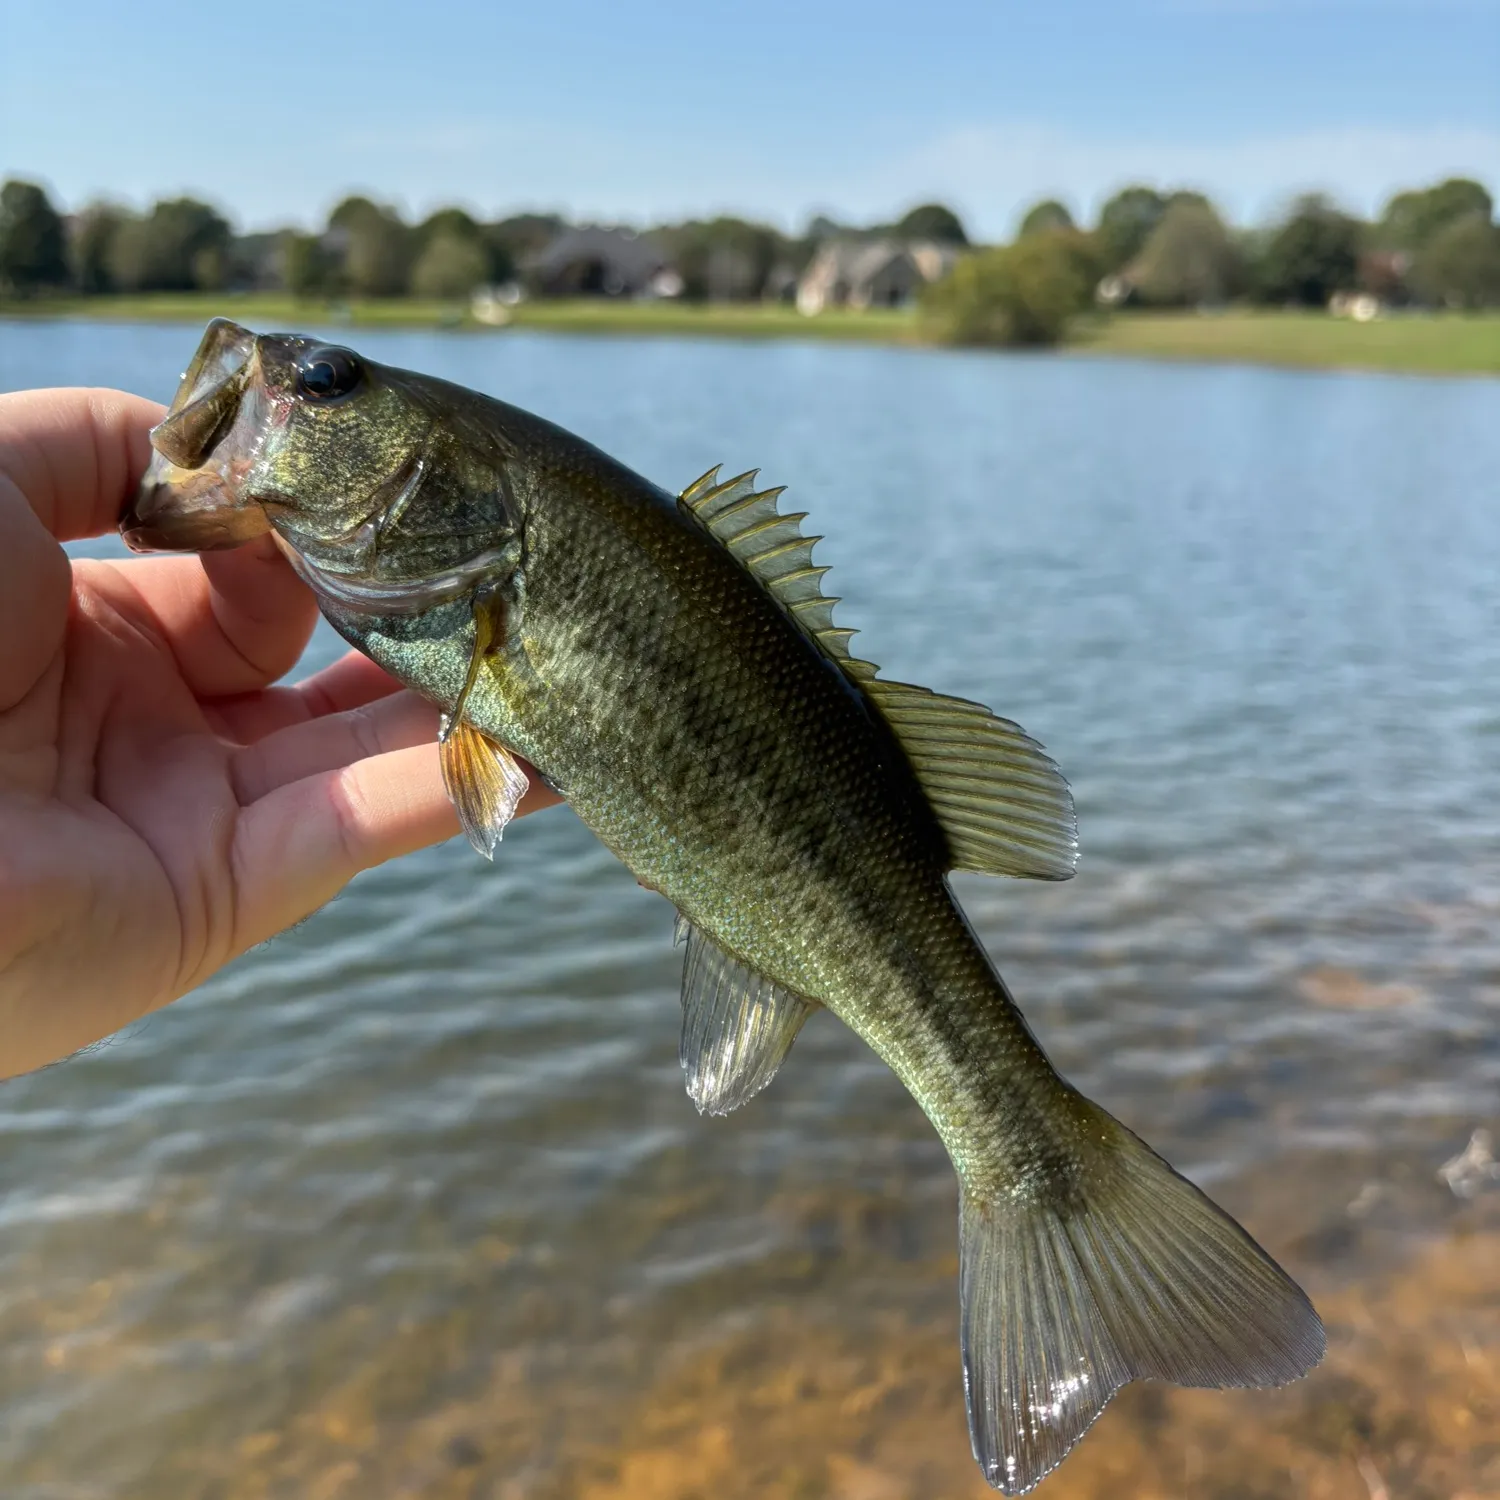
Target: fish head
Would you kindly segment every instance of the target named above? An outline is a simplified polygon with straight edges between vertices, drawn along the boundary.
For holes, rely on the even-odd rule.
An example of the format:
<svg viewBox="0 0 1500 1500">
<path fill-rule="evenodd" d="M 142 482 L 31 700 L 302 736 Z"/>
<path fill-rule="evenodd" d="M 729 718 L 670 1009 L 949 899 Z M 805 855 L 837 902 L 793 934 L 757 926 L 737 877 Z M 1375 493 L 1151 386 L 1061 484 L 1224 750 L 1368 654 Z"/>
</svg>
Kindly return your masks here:
<svg viewBox="0 0 1500 1500">
<path fill-rule="evenodd" d="M 134 551 L 229 548 L 269 531 L 324 600 L 408 612 L 456 595 L 514 544 L 519 526 L 499 444 L 477 438 L 464 406 L 477 398 L 444 382 L 378 364 L 340 345 L 297 334 L 257 334 L 222 319 L 210 324 L 166 416 L 152 432 L 153 458 L 120 531 Z"/>
</svg>

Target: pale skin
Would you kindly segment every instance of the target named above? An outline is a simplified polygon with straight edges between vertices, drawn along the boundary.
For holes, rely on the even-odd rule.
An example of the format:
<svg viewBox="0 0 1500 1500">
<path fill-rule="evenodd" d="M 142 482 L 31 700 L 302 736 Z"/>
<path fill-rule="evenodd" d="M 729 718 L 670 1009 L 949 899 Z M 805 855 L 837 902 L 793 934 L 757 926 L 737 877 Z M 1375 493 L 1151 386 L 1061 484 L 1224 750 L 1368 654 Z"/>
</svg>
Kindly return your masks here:
<svg viewBox="0 0 1500 1500">
<path fill-rule="evenodd" d="M 459 827 L 442 785 L 436 742 L 438 713 L 355 652 L 294 687 L 274 685 L 297 663 L 317 619 L 315 602 L 267 537 L 229 553 L 70 563 L 59 543 L 112 532 L 150 456 L 148 433 L 164 408 L 122 392 L 68 389 L 0 395 L 0 1078 L 22 1073 L 67 1056 L 196 987 L 232 959 L 318 909 L 362 870 L 453 836 Z M 534 776 L 521 814 L 557 801 Z"/>
</svg>

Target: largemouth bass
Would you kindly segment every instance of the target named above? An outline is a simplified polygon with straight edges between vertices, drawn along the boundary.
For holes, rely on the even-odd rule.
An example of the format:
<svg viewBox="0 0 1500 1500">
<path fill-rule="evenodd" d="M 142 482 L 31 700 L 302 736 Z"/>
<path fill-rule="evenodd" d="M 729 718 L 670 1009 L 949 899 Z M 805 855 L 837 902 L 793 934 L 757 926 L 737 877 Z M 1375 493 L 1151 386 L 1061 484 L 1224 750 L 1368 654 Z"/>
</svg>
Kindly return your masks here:
<svg viewBox="0 0 1500 1500">
<path fill-rule="evenodd" d="M 826 1007 L 893 1068 L 940 1134 L 960 1179 L 961 1356 L 973 1451 L 991 1485 L 1023 1494 L 1060 1461 L 1126 1381 L 1153 1378 L 1194 1386 L 1273 1386 L 1298 1378 L 1322 1358 L 1324 1331 L 1306 1296 L 1231 1218 L 1053 1069 L 949 890 L 950 869 L 1053 880 L 1071 876 L 1077 854 L 1072 798 L 1058 768 L 1020 727 L 976 704 L 884 678 L 851 650 L 800 522 L 754 475 L 707 474 L 674 496 L 542 418 L 434 378 L 385 367 L 311 338 L 251 332 L 223 322 L 211 325 L 169 414 L 152 436 L 157 455 L 122 530 L 137 548 L 229 546 L 270 530 L 345 639 L 441 708 L 443 774 L 471 842 L 490 855 L 534 767 L 633 873 L 675 905 L 685 953 L 681 1055 L 690 1094 L 701 1111 L 734 1110 L 769 1083 L 810 1014 Z"/>
</svg>

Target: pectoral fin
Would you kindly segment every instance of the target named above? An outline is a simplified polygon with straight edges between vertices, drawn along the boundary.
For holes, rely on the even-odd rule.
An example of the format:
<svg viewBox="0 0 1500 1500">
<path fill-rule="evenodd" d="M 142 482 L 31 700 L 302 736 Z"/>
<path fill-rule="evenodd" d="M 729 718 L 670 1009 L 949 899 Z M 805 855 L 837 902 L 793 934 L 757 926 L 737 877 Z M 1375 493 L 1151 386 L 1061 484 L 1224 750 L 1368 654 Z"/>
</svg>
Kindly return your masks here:
<svg viewBox="0 0 1500 1500">
<path fill-rule="evenodd" d="M 479 673 L 487 659 L 505 644 L 506 606 L 496 585 L 481 585 L 473 595 L 471 602 L 474 638 L 465 679 L 452 709 L 442 720 L 441 735 L 444 742 L 461 722 L 467 701 L 477 681 Z"/>
<path fill-rule="evenodd" d="M 492 860 L 495 848 L 529 786 L 529 780 L 510 751 L 463 720 L 465 706 L 485 660 L 504 643 L 505 605 L 495 589 L 481 589 L 472 600 L 475 637 L 465 681 L 450 713 L 443 718 L 440 740 L 441 764 L 445 785 L 467 837 L 478 852 Z"/>
<path fill-rule="evenodd" d="M 462 721 L 454 725 L 440 742 L 441 765 L 445 785 L 465 833 L 475 849 L 492 860 L 495 848 L 529 786 L 529 780 L 509 750 Z"/>
<path fill-rule="evenodd" d="M 725 1115 L 739 1107 L 769 1084 L 816 1004 L 775 985 L 725 953 L 713 941 L 679 915 L 676 940 L 688 943 L 682 987 L 683 1025 L 679 1054 L 688 1092 L 700 1114 Z"/>
</svg>

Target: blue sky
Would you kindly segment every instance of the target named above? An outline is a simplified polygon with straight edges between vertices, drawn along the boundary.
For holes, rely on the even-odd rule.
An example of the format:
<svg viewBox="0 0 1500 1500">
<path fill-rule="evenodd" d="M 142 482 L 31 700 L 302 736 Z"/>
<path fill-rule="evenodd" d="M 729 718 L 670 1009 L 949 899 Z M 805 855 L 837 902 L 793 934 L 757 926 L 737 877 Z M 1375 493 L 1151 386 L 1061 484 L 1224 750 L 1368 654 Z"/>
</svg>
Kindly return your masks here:
<svg viewBox="0 0 1500 1500">
<path fill-rule="evenodd" d="M 318 220 L 348 188 L 361 188 L 416 213 L 456 200 L 488 215 L 528 206 L 631 221 L 735 209 L 796 226 L 817 210 L 869 220 L 935 196 L 954 204 L 977 233 L 999 238 L 1029 201 L 1054 193 L 1085 214 L 1126 180 L 1203 187 L 1238 221 L 1262 219 L 1298 190 L 1320 188 L 1367 212 L 1395 187 L 1465 172 L 1500 190 L 1500 0 L 910 0 L 906 3 L 541 0 L 525 6 L 468 0 L 365 0 L 361 3 L 230 4 L 100 0 L 0 0 L 0 173 L 39 177 L 70 207 L 102 194 L 138 204 L 181 190 L 210 197 L 246 228 Z"/>
</svg>

